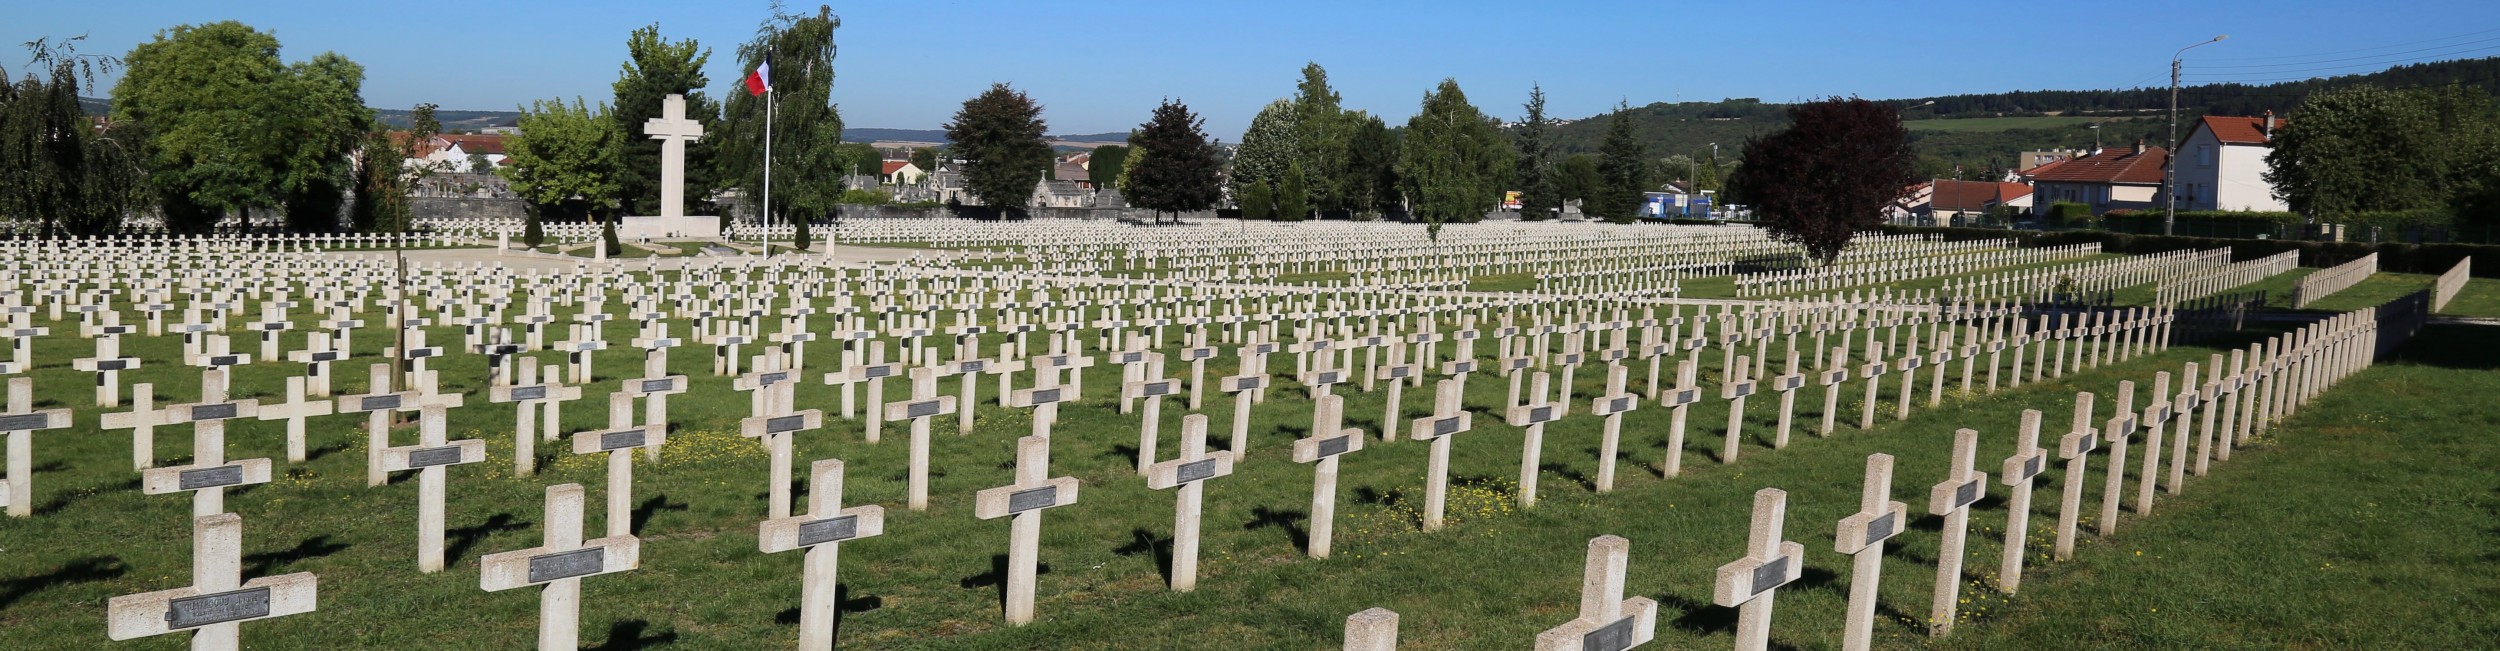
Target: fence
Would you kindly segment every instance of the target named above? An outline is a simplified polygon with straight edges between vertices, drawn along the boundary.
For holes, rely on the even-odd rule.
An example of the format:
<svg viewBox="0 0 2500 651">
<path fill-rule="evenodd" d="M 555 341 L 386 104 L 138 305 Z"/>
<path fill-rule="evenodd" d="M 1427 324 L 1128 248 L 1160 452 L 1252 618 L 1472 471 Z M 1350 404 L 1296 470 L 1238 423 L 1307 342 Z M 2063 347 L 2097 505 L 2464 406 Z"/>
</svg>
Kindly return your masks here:
<svg viewBox="0 0 2500 651">
<path fill-rule="evenodd" d="M 2348 288 L 2376 273 L 2378 269 L 2378 255 L 2374 252 L 2358 259 L 2310 274 L 2299 281 L 2293 296 L 2294 308 L 2305 308 L 2313 301 Z"/>
<path fill-rule="evenodd" d="M 2471 275 L 2471 256 L 2461 260 L 2453 267 L 2439 276 L 2434 286 L 2433 293 L 2430 303 L 2430 312 L 2436 312 L 2444 310 L 2446 306 L 2466 284 Z"/>
</svg>

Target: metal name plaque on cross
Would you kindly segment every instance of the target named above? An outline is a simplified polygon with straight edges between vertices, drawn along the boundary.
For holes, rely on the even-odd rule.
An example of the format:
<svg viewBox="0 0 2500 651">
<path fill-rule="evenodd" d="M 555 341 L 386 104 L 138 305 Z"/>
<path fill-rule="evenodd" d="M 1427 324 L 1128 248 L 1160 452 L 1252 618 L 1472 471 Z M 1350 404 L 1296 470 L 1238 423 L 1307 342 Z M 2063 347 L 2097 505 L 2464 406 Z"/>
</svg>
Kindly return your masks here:
<svg viewBox="0 0 2500 651">
<path fill-rule="evenodd" d="M 1031 403 L 1037 405 L 1055 403 L 1060 401 L 1060 390 L 1056 388 L 1050 389 L 1042 389 L 1032 390 L 1030 394 L 1030 399 Z"/>
<path fill-rule="evenodd" d="M 128 359 L 112 359 L 100 361 L 95 364 L 95 369 L 100 372 L 105 371 L 118 371 L 127 369 Z"/>
<path fill-rule="evenodd" d="M 48 414 L 36 413 L 5 416 L 0 416 L 0 431 L 30 431 L 49 427 L 50 418 Z"/>
<path fill-rule="evenodd" d="M 642 381 L 639 386 L 640 391 L 646 393 L 669 391 L 674 388 L 674 378 L 662 378 L 664 379 L 648 380 Z"/>
<path fill-rule="evenodd" d="M 261 587 L 169 600 L 166 616 L 168 630 L 180 630 L 228 622 L 268 617 L 271 611 L 271 589 Z"/>
<path fill-rule="evenodd" d="M 798 415 L 776 417 L 766 420 L 764 431 L 768 434 L 774 434 L 798 431 L 804 428 L 804 416 Z"/>
<path fill-rule="evenodd" d="M 1608 411 L 1611 413 L 1621 413 L 1633 410 L 1635 403 L 1634 398 L 1630 396 L 1621 396 L 1613 399 Z"/>
<path fill-rule="evenodd" d="M 1156 381 L 1142 384 L 1140 392 L 1142 397 L 1154 397 L 1170 395 L 1176 392 L 1178 385 L 1177 381 Z"/>
<path fill-rule="evenodd" d="M 1185 483 L 1203 480 L 1215 476 L 1217 468 L 1217 461 L 1213 459 L 1181 464 L 1176 471 L 1175 483 Z"/>
<path fill-rule="evenodd" d="M 1056 506 L 1058 489 L 1054 486 L 1043 487 L 1018 491 L 1009 495 L 1007 512 L 1011 514 Z"/>
<path fill-rule="evenodd" d="M 905 418 L 922 418 L 935 416 L 940 414 L 942 405 L 939 401 L 934 400 L 911 403 L 906 407 Z"/>
<path fill-rule="evenodd" d="M 359 402 L 359 411 L 371 411 L 387 409 L 396 409 L 400 407 L 402 396 L 396 395 L 385 395 L 383 396 L 371 396 L 362 398 Z"/>
<path fill-rule="evenodd" d="M 190 412 L 190 419 L 194 421 L 201 421 L 230 419 L 236 417 L 239 407 L 234 403 L 222 403 L 220 404 L 194 406 Z M 6 427 L 0 427 L 0 430 L 6 430 Z"/>
<path fill-rule="evenodd" d="M 1317 451 L 1316 456 L 1322 458 L 1340 455 L 1345 453 L 1350 449 L 1352 442 L 1352 436 L 1339 436 L 1320 441 L 1317 445 Z"/>
<path fill-rule="evenodd" d="M 1754 594 L 1758 595 L 1781 586 L 1786 582 L 1790 557 L 1783 556 L 1758 566 L 1752 573 L 1751 584 Z"/>
<path fill-rule="evenodd" d="M 596 574 L 604 569 L 604 547 L 594 547 L 580 550 L 530 557 L 529 561 L 528 580 L 530 585 Z"/>
<path fill-rule="evenodd" d="M 1896 518 L 1894 513 L 1888 512 L 1881 516 L 1870 521 L 1865 532 L 1864 545 L 1870 546 L 1883 541 L 1887 539 L 1896 533 Z"/>
<path fill-rule="evenodd" d="M 1632 647 L 1634 618 L 1626 617 L 1585 634 L 1580 646 L 1581 651 L 1624 651 Z"/>
<path fill-rule="evenodd" d="M 1957 487 L 1953 505 L 1953 508 L 1963 508 L 1978 500 L 1981 493 L 1981 487 L 1979 481 L 1969 481 Z"/>
<path fill-rule="evenodd" d="M 986 371 L 986 360 L 969 360 L 958 363 L 959 367 L 961 373 L 978 373 Z"/>
<path fill-rule="evenodd" d="M 244 479 L 242 465 L 229 465 L 210 468 L 183 471 L 178 474 L 178 488 L 185 491 L 243 484 Z"/>
<path fill-rule="evenodd" d="M 1456 417 L 1437 419 L 1433 426 L 1433 436 L 1447 436 L 1460 432 L 1461 420 Z"/>
<path fill-rule="evenodd" d="M 408 465 L 411 469 L 458 464 L 463 460 L 462 449 L 458 446 L 446 446 L 412 451 L 409 455 Z"/>
<path fill-rule="evenodd" d="M 644 446 L 646 440 L 645 431 L 638 429 L 634 430 L 605 433 L 600 436 L 600 450 L 605 451 Z"/>
<path fill-rule="evenodd" d="M 537 400 L 546 399 L 548 390 L 547 386 L 536 386 L 518 387 L 510 390 L 509 395 L 511 400 Z"/>
<path fill-rule="evenodd" d="M 857 516 L 840 516 L 832 518 L 801 523 L 798 528 L 797 545 L 803 547 L 851 539 L 857 536 Z"/>
<path fill-rule="evenodd" d="M 766 386 L 777 384 L 788 381 L 790 377 L 789 372 L 775 372 L 758 376 L 757 384 Z"/>
</svg>

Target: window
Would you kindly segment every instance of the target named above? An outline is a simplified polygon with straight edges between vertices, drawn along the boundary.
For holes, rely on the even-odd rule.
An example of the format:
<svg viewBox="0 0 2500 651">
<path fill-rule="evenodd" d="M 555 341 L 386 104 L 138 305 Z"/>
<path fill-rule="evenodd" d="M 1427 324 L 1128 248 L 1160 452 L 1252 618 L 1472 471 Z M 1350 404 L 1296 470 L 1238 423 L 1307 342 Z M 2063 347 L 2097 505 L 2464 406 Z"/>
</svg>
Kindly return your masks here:
<svg viewBox="0 0 2500 651">
<path fill-rule="evenodd" d="M 2203 167 L 2213 167 L 2215 164 L 2215 146 L 2210 144 L 2198 146 L 2198 157 L 2199 165 Z"/>
</svg>

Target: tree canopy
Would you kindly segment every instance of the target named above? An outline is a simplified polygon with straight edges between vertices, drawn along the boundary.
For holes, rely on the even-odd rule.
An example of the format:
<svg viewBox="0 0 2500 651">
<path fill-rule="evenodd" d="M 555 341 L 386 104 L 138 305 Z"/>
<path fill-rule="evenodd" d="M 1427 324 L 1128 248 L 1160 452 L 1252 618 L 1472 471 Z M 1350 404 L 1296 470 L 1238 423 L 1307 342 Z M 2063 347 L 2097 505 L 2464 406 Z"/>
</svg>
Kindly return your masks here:
<svg viewBox="0 0 2500 651">
<path fill-rule="evenodd" d="M 1041 107 L 1025 94 L 1002 83 L 967 101 L 944 129 L 957 157 L 967 161 L 964 173 L 966 190 L 1003 216 L 1023 211 L 1052 162 L 1052 151 L 1046 139 L 1046 124 L 1040 116 Z"/>
<path fill-rule="evenodd" d="M 1203 130 L 1204 120 L 1179 101 L 1166 99 L 1130 137 L 1132 153 L 1128 155 L 1129 164 L 1123 168 L 1121 188 L 1130 204 L 1163 214 L 1212 209 L 1222 199 L 1221 166 L 1213 145 Z M 1100 166 L 1103 160 L 1097 156 L 1095 164 Z"/>
<path fill-rule="evenodd" d="M 1528 101 L 1524 106 L 1527 114 L 1515 132 L 1519 155 L 1516 174 L 1521 206 L 1521 219 L 1540 220 L 1554 218 L 1563 201 L 1556 194 L 1552 156 L 1553 150 L 1546 137 L 1545 96 L 1540 85 L 1533 85 Z"/>
<path fill-rule="evenodd" d="M 82 37 L 55 42 L 41 39 L 27 44 L 31 61 L 24 78 L 15 84 L 0 84 L 0 171 L 0 218 L 34 223 L 47 235 L 61 233 L 88 235 L 114 232 L 125 214 L 139 209 L 146 198 L 144 173 L 137 143 L 124 142 L 121 136 L 136 135 L 135 129 L 99 135 L 77 103 L 81 87 L 93 85 L 95 74 L 112 72 L 119 64 L 118 58 L 78 54 L 75 47 Z M 12 76 L 5 67 L 0 67 L 0 83 Z"/>
<path fill-rule="evenodd" d="M 1424 97 L 1418 114 L 1409 119 L 1400 146 L 1398 172 L 1414 214 L 1426 223 L 1429 235 L 1436 239 L 1442 223 L 1469 222 L 1481 219 L 1484 213 L 1496 207 L 1513 165 L 1511 147 L 1492 119 L 1470 104 L 1454 79 L 1446 79 Z"/>
<path fill-rule="evenodd" d="M 702 202 L 720 182 L 716 159 L 719 151 L 720 105 L 703 91 L 710 81 L 702 71 L 711 53 L 692 39 L 670 41 L 661 36 L 656 24 L 636 29 L 626 40 L 628 58 L 621 66 L 619 78 L 612 85 L 614 100 L 608 115 L 621 139 L 620 166 L 618 173 L 620 211 L 624 214 L 659 215 L 662 141 L 646 137 L 644 130 L 648 121 L 663 117 L 665 97 L 674 93 L 685 97 L 685 117 L 700 124 L 708 136 L 685 144 L 685 189 L 689 202 Z M 708 214 L 690 207 L 692 214 Z"/>
<path fill-rule="evenodd" d="M 1801 245 L 1812 258 L 1829 265 L 1857 233 L 1882 224 L 1884 208 L 1896 201 L 1915 180 L 1911 169 L 1914 156 L 1898 112 L 1890 105 L 1854 98 L 1835 98 L 1796 105 L 1790 109 L 1791 126 L 1768 136 L 1746 142 L 1741 164 L 1729 180 L 1730 189 L 1754 201 L 1754 214 L 1775 238 Z"/>
<path fill-rule="evenodd" d="M 359 98 L 363 69 L 343 57 L 328 53 L 290 67 L 280 60 L 278 39 L 236 21 L 174 27 L 137 46 L 125 57 L 126 73 L 112 91 L 115 121 L 140 127 L 145 135 L 149 175 L 162 201 L 168 227 L 177 232 L 203 232 L 225 214 L 242 214 L 249 209 L 292 205 L 302 217 L 317 217 L 326 206 L 332 219 L 350 167 L 345 160 L 373 119 Z"/>
<path fill-rule="evenodd" d="M 2273 135 L 2266 178 L 2293 209 L 2330 222 L 2341 222 L 2359 213 L 2441 209 L 2464 203 L 2488 179 L 2493 147 L 2500 144 L 2500 119 L 2495 118 L 2490 97 L 2475 89 L 2386 89 L 2364 85 L 2313 94 Z"/>
<path fill-rule="evenodd" d="M 1649 189 L 1646 149 L 1637 136 L 1628 105 L 1621 104 L 1609 119 L 1608 134 L 1600 151 L 1599 168 L 1601 183 L 1583 206 L 1587 214 L 1612 222 L 1623 223 L 1632 221 L 1641 207 L 1644 192 Z"/>
<path fill-rule="evenodd" d="M 770 124 L 771 211 L 776 224 L 795 218 L 815 218 L 833 214 L 843 193 L 844 160 L 839 150 L 844 125 L 831 96 L 835 72 L 835 34 L 842 22 L 824 5 L 814 14 L 789 14 L 777 8 L 760 26 L 755 36 L 737 48 L 741 72 L 753 71 L 769 56 L 771 93 L 758 97 L 742 90 L 731 93 L 725 102 L 717 156 L 723 185 L 738 189 L 742 203 L 759 206 L 765 198 L 766 130 Z"/>
<path fill-rule="evenodd" d="M 1236 197 L 1242 196 L 1244 188 L 1254 182 L 1265 182 L 1272 188 L 1279 184 L 1288 166 L 1301 157 L 1300 132 L 1298 124 L 1300 111 L 1290 100 L 1278 99 L 1267 105 L 1253 118 L 1233 156 L 1228 180 Z"/>
<path fill-rule="evenodd" d="M 521 132 L 507 139 L 506 150 L 512 164 L 498 172 L 509 181 L 513 190 L 542 211 L 573 217 L 606 218 L 614 215 L 621 189 L 617 174 L 621 152 L 620 136 L 604 105 L 593 109 L 578 98 L 569 106 L 559 100 L 542 100 L 525 110 L 518 123 Z"/>
</svg>

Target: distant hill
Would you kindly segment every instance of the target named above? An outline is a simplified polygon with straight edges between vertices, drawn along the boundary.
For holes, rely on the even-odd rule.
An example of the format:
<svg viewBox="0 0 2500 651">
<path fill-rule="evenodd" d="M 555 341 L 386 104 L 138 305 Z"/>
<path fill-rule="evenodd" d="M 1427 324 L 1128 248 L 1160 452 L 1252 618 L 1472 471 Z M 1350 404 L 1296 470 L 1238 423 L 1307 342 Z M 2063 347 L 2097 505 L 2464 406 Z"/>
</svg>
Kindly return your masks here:
<svg viewBox="0 0 2500 651">
<path fill-rule="evenodd" d="M 1904 109 L 1913 142 L 1929 172 L 1958 165 L 1970 170 L 2010 166 L 2012 157 L 2025 150 L 2092 147 L 2096 140 L 2107 146 L 2131 144 L 2140 137 L 2158 145 L 2166 139 L 2167 86 L 2121 90 L 2027 91 L 1884 100 L 1908 108 L 1933 100 L 1934 106 Z M 2500 56 L 2408 65 L 2371 73 L 2263 85 L 2221 84 L 2184 87 L 2180 95 L 2182 124 L 2202 115 L 2257 115 L 2267 110 L 2286 115 L 2310 93 L 2363 82 L 2388 87 L 2467 86 L 2500 95 Z M 1747 138 L 1760 136 L 1785 126 L 1787 105 L 1745 98 L 1713 102 L 1655 103 L 1630 109 L 1637 131 L 1652 156 L 1686 155 L 1707 156 L 1712 142 L 1718 144 L 1722 160 L 1733 160 Z M 1602 115 L 1555 127 L 1550 133 L 1565 153 L 1598 151 L 1610 122 Z"/>
</svg>

